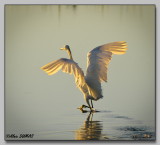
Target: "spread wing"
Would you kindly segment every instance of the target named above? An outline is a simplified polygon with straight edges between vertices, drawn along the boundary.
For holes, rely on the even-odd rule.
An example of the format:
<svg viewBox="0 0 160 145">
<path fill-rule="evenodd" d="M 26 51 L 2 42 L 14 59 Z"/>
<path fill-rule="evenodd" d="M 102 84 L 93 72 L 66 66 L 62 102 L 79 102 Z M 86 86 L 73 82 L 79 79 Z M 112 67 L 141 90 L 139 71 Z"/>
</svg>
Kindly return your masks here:
<svg viewBox="0 0 160 145">
<path fill-rule="evenodd" d="M 123 54 L 125 53 L 127 49 L 127 45 L 125 41 L 119 41 L 117 42 L 116 42 L 105 44 L 101 46 L 99 46 L 95 48 L 91 51 L 88 54 L 87 61 L 87 65 L 86 80 L 87 84 L 91 87 L 93 91 L 92 95 L 96 98 L 96 96 L 99 96 L 100 99 L 102 97 L 100 97 L 102 93 L 101 86 L 101 82 L 105 81 L 106 83 L 107 79 L 107 72 L 109 63 L 112 57 L 112 54 L 116 54 L 118 55 Z"/>
<path fill-rule="evenodd" d="M 41 67 L 41 69 L 45 71 L 48 75 L 52 75 L 56 73 L 60 70 L 61 70 L 66 73 L 73 74 L 75 79 L 75 82 L 77 86 L 83 86 L 85 82 L 84 75 L 83 71 L 82 70 L 78 65 L 77 63 L 70 59 L 62 58 L 61 59 L 54 61 L 51 62 Z"/>
</svg>

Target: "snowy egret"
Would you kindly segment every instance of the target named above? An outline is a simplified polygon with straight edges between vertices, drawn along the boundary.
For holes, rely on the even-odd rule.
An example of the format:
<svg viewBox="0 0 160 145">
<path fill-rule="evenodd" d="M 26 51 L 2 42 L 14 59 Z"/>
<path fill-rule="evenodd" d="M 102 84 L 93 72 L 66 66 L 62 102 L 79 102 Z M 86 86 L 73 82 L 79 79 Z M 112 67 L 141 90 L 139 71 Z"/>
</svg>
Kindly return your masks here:
<svg viewBox="0 0 160 145">
<path fill-rule="evenodd" d="M 88 105 L 82 105 L 79 109 L 83 110 L 83 108 L 88 108 L 92 111 L 95 111 L 92 100 L 96 101 L 103 97 L 102 94 L 101 83 L 104 82 L 102 81 L 107 82 L 107 75 L 108 65 L 112 57 L 112 54 L 115 54 L 120 55 L 125 53 L 127 49 L 127 45 L 125 41 L 117 41 L 119 42 L 114 42 L 102 45 L 95 48 L 88 53 L 87 58 L 87 68 L 86 75 L 84 75 L 83 71 L 73 59 L 71 51 L 69 45 L 65 45 L 64 47 L 59 49 L 67 51 L 68 55 L 69 55 L 69 59 L 65 58 L 62 58 L 51 62 L 41 67 L 41 69 L 45 71 L 48 75 L 52 75 L 56 73 L 61 69 L 62 71 L 66 73 L 73 74 L 74 76 L 76 85 L 80 90 L 83 94 L 85 100 Z"/>
</svg>

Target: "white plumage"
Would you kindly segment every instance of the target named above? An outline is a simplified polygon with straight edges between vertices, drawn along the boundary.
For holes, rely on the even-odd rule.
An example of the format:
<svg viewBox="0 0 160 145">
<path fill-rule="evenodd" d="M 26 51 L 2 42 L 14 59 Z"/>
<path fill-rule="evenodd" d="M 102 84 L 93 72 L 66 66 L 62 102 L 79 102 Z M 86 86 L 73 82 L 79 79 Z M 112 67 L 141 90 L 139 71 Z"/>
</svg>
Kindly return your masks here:
<svg viewBox="0 0 160 145">
<path fill-rule="evenodd" d="M 49 75 L 52 75 L 56 73 L 60 70 L 61 70 L 66 73 L 73 74 L 75 79 L 75 82 L 78 88 L 81 90 L 88 105 L 89 106 L 84 105 L 79 109 L 83 109 L 85 107 L 87 107 L 93 110 L 93 105 L 92 100 L 97 100 L 103 97 L 102 95 L 101 82 L 107 82 L 107 75 L 108 65 L 112 57 L 112 54 L 115 54 L 120 55 L 125 53 L 127 49 L 127 45 L 125 41 L 117 41 L 119 42 L 114 42 L 102 45 L 95 48 L 88 53 L 87 58 L 87 69 L 86 76 L 84 76 L 84 74 L 82 70 L 78 65 L 73 59 L 71 54 L 70 47 L 66 44 L 64 48 L 60 48 L 63 50 L 66 50 L 70 58 L 71 59 L 62 58 L 58 60 L 50 62 L 42 67 L 40 68 L 43 70 Z M 90 106 L 89 100 L 91 100 L 91 104 Z"/>
</svg>

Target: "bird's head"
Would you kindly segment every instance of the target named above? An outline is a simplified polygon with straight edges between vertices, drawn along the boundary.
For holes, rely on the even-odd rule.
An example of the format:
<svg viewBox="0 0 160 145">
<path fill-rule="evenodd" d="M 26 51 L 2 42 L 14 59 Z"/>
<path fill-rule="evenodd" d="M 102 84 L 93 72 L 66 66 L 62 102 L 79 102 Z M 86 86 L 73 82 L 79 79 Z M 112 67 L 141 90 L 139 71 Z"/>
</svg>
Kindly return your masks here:
<svg viewBox="0 0 160 145">
<path fill-rule="evenodd" d="M 63 45 L 65 46 L 59 49 L 61 50 L 65 50 L 68 54 L 71 60 L 73 60 L 73 59 L 69 45 Z"/>
<path fill-rule="evenodd" d="M 59 49 L 61 50 L 70 50 L 70 49 L 69 45 L 63 45 L 65 46 Z"/>
</svg>

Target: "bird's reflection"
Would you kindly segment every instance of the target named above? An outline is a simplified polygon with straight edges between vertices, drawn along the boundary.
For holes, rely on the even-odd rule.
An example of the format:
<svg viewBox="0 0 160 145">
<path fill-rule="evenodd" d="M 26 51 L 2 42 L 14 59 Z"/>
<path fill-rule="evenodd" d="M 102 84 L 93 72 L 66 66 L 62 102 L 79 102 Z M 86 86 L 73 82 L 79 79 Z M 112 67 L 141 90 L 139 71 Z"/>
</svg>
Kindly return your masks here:
<svg viewBox="0 0 160 145">
<path fill-rule="evenodd" d="M 91 112 L 90 112 L 83 124 L 77 131 L 76 129 L 76 134 L 75 139 L 78 140 L 100 140 L 102 136 L 102 131 L 103 127 L 101 122 L 99 121 L 92 121 L 93 117 L 93 114 L 95 113 Z"/>
</svg>

